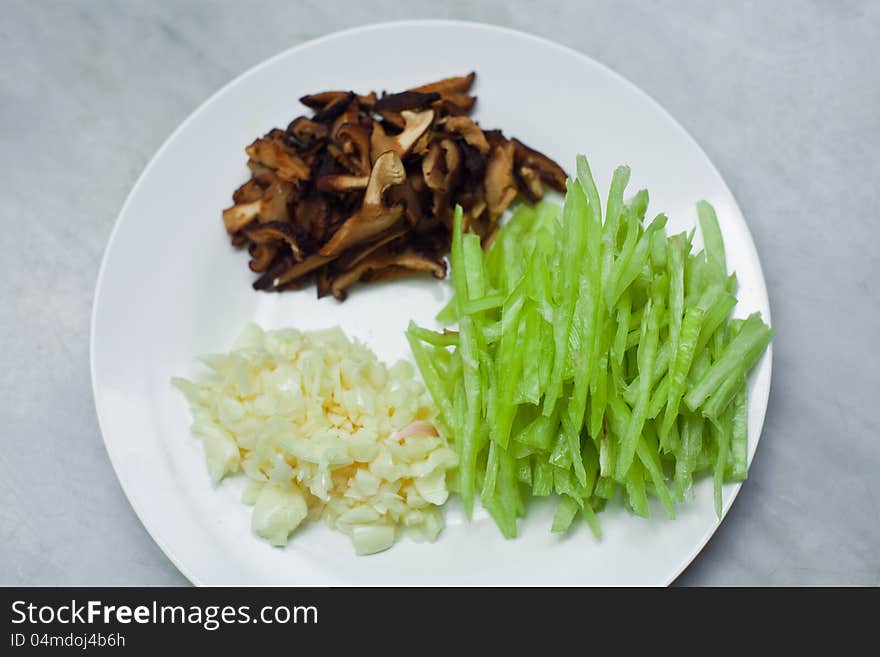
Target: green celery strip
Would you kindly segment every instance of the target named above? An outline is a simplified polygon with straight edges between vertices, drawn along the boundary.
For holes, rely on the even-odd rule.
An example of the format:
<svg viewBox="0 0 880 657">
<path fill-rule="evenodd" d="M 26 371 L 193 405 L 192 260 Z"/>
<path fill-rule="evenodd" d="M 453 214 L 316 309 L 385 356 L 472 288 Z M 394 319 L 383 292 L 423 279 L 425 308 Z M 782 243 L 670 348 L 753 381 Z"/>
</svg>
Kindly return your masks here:
<svg viewBox="0 0 880 657">
<path fill-rule="evenodd" d="M 445 330 L 441 333 L 420 327 L 411 322 L 408 328 L 408 333 L 412 336 L 426 343 L 436 347 L 447 347 L 452 346 L 457 347 L 459 344 L 459 335 L 457 331 L 451 331 Z"/>
<path fill-rule="evenodd" d="M 564 533 L 569 530 L 576 515 L 579 509 L 578 503 L 572 498 L 567 495 L 562 495 L 553 518 L 551 530 L 554 533 Z"/>
<path fill-rule="evenodd" d="M 719 282 L 727 276 L 725 250 L 722 236 L 714 209 L 707 201 L 699 201 L 697 204 L 698 218 L 703 239 L 710 273 L 715 282 Z"/>
<path fill-rule="evenodd" d="M 747 478 L 748 462 L 748 399 L 744 381 L 734 400 L 731 445 L 730 478 L 735 481 L 742 481 Z"/>
<path fill-rule="evenodd" d="M 638 515 L 644 517 L 649 517 L 649 509 L 644 476 L 644 470 L 640 461 L 634 461 L 626 474 L 625 487 L 629 504 L 633 512 Z"/>
<path fill-rule="evenodd" d="M 554 315 L 554 340 L 555 348 L 553 366 L 543 408 L 544 415 L 551 414 L 562 390 L 563 376 L 568 355 L 568 341 L 576 303 L 580 279 L 579 268 L 583 260 L 587 223 L 586 198 L 580 184 L 569 179 L 563 213 L 563 224 L 567 238 L 563 241 L 560 267 L 561 285 L 561 297 Z"/>
<path fill-rule="evenodd" d="M 633 461 L 638 443 L 647 414 L 647 407 L 650 400 L 650 376 L 656 355 L 659 336 L 659 315 L 662 311 L 663 305 L 655 299 L 651 299 L 642 326 L 642 336 L 637 353 L 637 359 L 639 372 L 645 374 L 641 380 L 636 403 L 633 409 L 632 416 L 621 442 L 616 469 L 616 478 L 621 481 L 625 479 Z"/>
<path fill-rule="evenodd" d="M 457 331 L 433 331 L 411 324 L 406 333 L 413 356 L 439 413 L 439 426 L 449 435 L 459 456 L 458 476 L 449 486 L 460 493 L 469 518 L 477 493 L 505 537 L 516 536 L 518 519 L 525 513 L 525 493 L 535 496 L 561 495 L 552 531 L 569 531 L 579 510 L 597 538 L 602 535 L 596 515 L 621 486 L 625 501 L 635 514 L 649 515 L 648 495 L 655 495 L 670 518 L 698 476 L 712 476 L 716 513 L 722 513 L 723 481 L 745 479 L 748 466 L 747 377 L 774 335 L 757 314 L 745 320 L 730 319 L 736 303 L 737 277 L 728 273 L 723 239 L 714 209 L 703 200 L 696 205 L 705 250 L 692 253 L 695 231 L 668 236 L 663 213 L 647 224 L 648 193 L 643 189 L 624 202 L 630 171 L 626 166 L 615 169 L 604 208 L 587 160 L 579 156 L 576 179 L 569 179 L 564 207 L 545 200 L 531 207 L 519 205 L 485 252 L 475 233 L 463 233 L 461 208 L 454 213 L 450 260 L 453 296 L 436 318 L 444 324 L 458 323 Z"/>
<path fill-rule="evenodd" d="M 408 342 L 429 394 L 440 412 L 441 419 L 445 426 L 446 433 L 451 436 L 456 436 L 460 428 L 455 418 L 455 413 L 452 401 L 444 392 L 444 380 L 437 371 L 433 360 L 424 344 L 412 333 L 411 329 L 415 328 L 415 324 L 411 322 L 410 329 L 407 333 Z"/>
<path fill-rule="evenodd" d="M 602 531 L 595 511 L 589 503 L 585 503 L 581 510 L 588 525 L 595 538 L 598 540 L 602 540 Z"/>
<path fill-rule="evenodd" d="M 463 311 L 467 314 L 474 314 L 482 311 L 491 310 L 500 307 L 503 303 L 505 299 L 504 295 L 500 293 L 489 294 L 475 299 L 465 301 L 463 304 Z"/>
<path fill-rule="evenodd" d="M 713 364 L 684 398 L 685 404 L 692 410 L 698 409 L 710 395 L 717 391 L 724 381 L 738 372 L 750 370 L 763 353 L 772 338 L 773 331 L 763 323 L 759 313 L 754 313 L 746 320 L 739 333 L 724 350 L 721 358 Z"/>
<path fill-rule="evenodd" d="M 713 483 L 715 507 L 717 517 L 721 520 L 723 503 L 722 492 L 722 486 L 727 465 L 731 439 L 733 421 L 732 414 L 726 412 L 717 422 L 713 422 L 712 426 L 717 442 L 717 452 L 713 474 Z"/>
<path fill-rule="evenodd" d="M 660 431 L 661 442 L 664 442 L 674 420 L 678 413 L 681 400 L 686 391 L 688 374 L 694 359 L 697 354 L 696 347 L 705 317 L 707 311 L 724 292 L 720 287 L 714 286 L 705 291 L 698 303 L 685 311 L 678 343 L 678 347 L 673 360 L 667 405 Z"/>
</svg>

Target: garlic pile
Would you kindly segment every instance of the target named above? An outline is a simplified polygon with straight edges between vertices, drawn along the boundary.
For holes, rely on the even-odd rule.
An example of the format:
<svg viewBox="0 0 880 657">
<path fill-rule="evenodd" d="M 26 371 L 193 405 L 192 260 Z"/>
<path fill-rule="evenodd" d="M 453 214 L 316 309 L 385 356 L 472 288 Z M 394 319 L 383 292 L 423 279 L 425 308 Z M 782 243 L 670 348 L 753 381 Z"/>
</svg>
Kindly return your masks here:
<svg viewBox="0 0 880 657">
<path fill-rule="evenodd" d="M 215 481 L 240 470 L 251 479 L 242 500 L 253 505 L 252 529 L 279 547 L 286 544 L 292 532 L 308 517 L 323 516 L 329 525 L 351 536 L 357 554 L 368 554 L 390 548 L 402 528 L 416 540 L 434 540 L 444 525 L 439 508 L 447 499 L 446 472 L 457 464 L 456 455 L 435 427 L 436 410 L 413 368 L 403 360 L 388 368 L 365 346 L 349 340 L 339 328 L 306 333 L 291 329 L 264 331 L 254 324 L 247 327 L 229 354 L 203 357 L 215 376 L 199 383 L 177 378 L 172 381 L 187 396 L 193 415 L 192 431 L 202 439 L 210 474 Z"/>
</svg>

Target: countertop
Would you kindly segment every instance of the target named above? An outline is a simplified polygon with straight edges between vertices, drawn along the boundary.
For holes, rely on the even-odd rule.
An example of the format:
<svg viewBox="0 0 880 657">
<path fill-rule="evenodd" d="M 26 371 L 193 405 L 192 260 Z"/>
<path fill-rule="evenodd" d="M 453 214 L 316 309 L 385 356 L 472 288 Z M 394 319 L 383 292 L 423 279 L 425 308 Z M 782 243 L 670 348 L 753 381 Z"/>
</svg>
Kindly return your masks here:
<svg viewBox="0 0 880 657">
<path fill-rule="evenodd" d="M 697 139 L 724 176 L 742 208 L 762 258 L 776 330 L 772 391 L 762 439 L 749 477 L 724 524 L 677 583 L 683 585 L 880 585 L 880 349 L 880 254 L 877 226 L 880 137 L 880 5 L 869 2 L 544 2 L 310 2 L 34 2 L 6 0 L 0 25 L 0 178 L 3 182 L 0 341 L 0 585 L 179 585 L 187 582 L 145 532 L 126 500 L 105 453 L 94 410 L 89 375 L 89 319 L 100 258 L 121 204 L 145 164 L 174 127 L 216 89 L 268 56 L 316 36 L 369 22 L 420 17 L 458 18 L 505 25 L 555 39 L 610 66 L 654 97 Z"/>
</svg>

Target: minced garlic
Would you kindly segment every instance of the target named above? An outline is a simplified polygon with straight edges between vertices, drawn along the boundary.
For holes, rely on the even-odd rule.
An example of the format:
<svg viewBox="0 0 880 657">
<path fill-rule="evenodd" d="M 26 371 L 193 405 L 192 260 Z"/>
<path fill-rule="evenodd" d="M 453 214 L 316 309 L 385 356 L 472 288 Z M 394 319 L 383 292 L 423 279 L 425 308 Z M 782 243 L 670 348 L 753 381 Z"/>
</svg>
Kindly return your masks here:
<svg viewBox="0 0 880 657">
<path fill-rule="evenodd" d="M 435 426 L 436 410 L 411 366 L 403 360 L 388 368 L 366 346 L 349 340 L 339 328 L 304 333 L 293 329 L 265 331 L 252 324 L 245 329 L 231 353 L 203 358 L 215 376 L 202 382 L 173 379 L 189 400 L 193 416 L 192 432 L 202 439 L 209 470 L 215 481 L 241 470 L 251 479 L 243 500 L 253 506 L 252 529 L 279 547 L 286 544 L 292 532 L 309 516 L 323 516 L 329 524 L 351 536 L 357 554 L 368 554 L 390 548 L 402 528 L 416 540 L 434 540 L 444 525 L 438 508 L 447 500 L 446 472 L 456 465 L 456 455 Z"/>
</svg>

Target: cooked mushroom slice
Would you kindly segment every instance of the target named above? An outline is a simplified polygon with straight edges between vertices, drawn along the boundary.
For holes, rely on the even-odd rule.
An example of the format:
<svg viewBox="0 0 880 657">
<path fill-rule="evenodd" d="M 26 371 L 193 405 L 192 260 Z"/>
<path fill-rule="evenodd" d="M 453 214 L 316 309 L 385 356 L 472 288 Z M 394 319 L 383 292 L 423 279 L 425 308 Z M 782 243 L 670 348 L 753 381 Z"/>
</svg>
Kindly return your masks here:
<svg viewBox="0 0 880 657">
<path fill-rule="evenodd" d="M 476 72 L 472 72 L 465 76 L 453 77 L 443 79 L 439 81 L 415 87 L 409 90 L 410 91 L 425 93 L 438 93 L 445 97 L 451 94 L 467 92 L 473 84 L 476 76 Z"/>
<path fill-rule="evenodd" d="M 319 299 L 329 295 L 331 292 L 331 280 L 330 273 L 327 267 L 319 270 L 318 273 L 316 283 L 316 288 L 317 296 Z"/>
<path fill-rule="evenodd" d="M 397 267 L 416 272 L 425 272 L 430 273 L 437 278 L 444 278 L 446 274 L 446 264 L 441 258 L 433 259 L 426 255 L 413 250 L 408 249 L 396 254 L 388 254 L 378 253 L 361 261 L 357 265 L 333 278 L 330 287 L 331 294 L 340 301 L 345 299 L 347 295 L 347 288 L 361 279 L 370 272 L 383 270 L 389 267 Z"/>
<path fill-rule="evenodd" d="M 386 95 L 376 101 L 374 107 L 375 111 L 379 112 L 386 111 L 399 112 L 406 110 L 420 109 L 428 106 L 441 98 L 440 94 L 435 92 L 428 93 L 424 93 L 413 91 L 406 91 L 399 93 Z"/>
<path fill-rule="evenodd" d="M 333 120 L 329 133 L 331 139 L 337 140 L 340 128 L 345 125 L 357 125 L 360 117 L 360 109 L 356 100 L 352 100 L 339 116 Z"/>
<path fill-rule="evenodd" d="M 401 205 L 386 206 L 384 200 L 386 190 L 391 186 L 403 182 L 406 178 L 406 173 L 401 160 L 394 151 L 388 151 L 379 157 L 373 167 L 360 209 L 346 221 L 335 233 L 328 243 L 323 246 L 319 252 L 322 256 L 335 256 L 354 244 L 379 234 L 397 222 L 404 210 Z"/>
<path fill-rule="evenodd" d="M 270 174 L 274 175 L 274 170 L 252 159 L 248 159 L 247 165 L 250 170 L 255 177 L 263 175 Z"/>
<path fill-rule="evenodd" d="M 461 170 L 462 159 L 460 150 L 456 143 L 450 139 L 443 139 L 433 144 L 422 162 L 422 170 L 426 185 L 434 192 L 433 214 L 442 220 L 450 211 L 448 200 L 458 181 Z"/>
<path fill-rule="evenodd" d="M 483 130 L 484 134 L 491 148 L 505 143 L 508 141 L 501 130 L 495 129 L 488 130 Z"/>
<path fill-rule="evenodd" d="M 302 251 L 299 245 L 295 229 L 289 223 L 277 221 L 273 221 L 249 226 L 245 231 L 245 235 L 253 242 L 260 243 L 278 241 L 286 242 L 290 247 L 294 257 L 298 261 L 303 260 Z"/>
<path fill-rule="evenodd" d="M 396 265 L 391 265 L 381 269 L 373 270 L 367 272 L 359 279 L 364 282 L 376 282 L 396 280 L 403 278 L 408 278 L 421 272 Z"/>
<path fill-rule="evenodd" d="M 228 233 L 231 235 L 236 233 L 257 219 L 262 205 L 262 200 L 258 200 L 246 203 L 240 203 L 224 210 L 222 214 L 224 224 Z"/>
<path fill-rule="evenodd" d="M 294 186 L 290 183 L 276 178 L 265 190 L 261 198 L 261 206 L 258 219 L 261 222 L 269 222 L 286 221 L 288 218 L 288 203 L 293 196 Z"/>
<path fill-rule="evenodd" d="M 386 131 L 388 133 L 395 135 L 402 131 L 405 126 L 405 121 L 399 112 L 385 110 L 376 113 L 382 119 L 379 123 Z"/>
<path fill-rule="evenodd" d="M 257 179 L 253 177 L 234 191 L 233 196 L 233 200 L 235 204 L 247 203 L 255 201 L 263 196 L 264 188 Z"/>
<path fill-rule="evenodd" d="M 514 155 L 516 171 L 533 192 L 536 187 L 539 191 L 537 198 L 543 197 L 543 191 L 540 187 L 541 180 L 563 194 L 566 189 L 565 185 L 566 175 L 563 169 L 554 161 L 545 155 L 530 148 L 515 138 L 511 140 L 514 145 Z"/>
<path fill-rule="evenodd" d="M 291 182 L 308 179 L 309 173 L 309 168 L 297 154 L 277 141 L 265 138 L 261 138 L 256 140 L 245 149 L 248 155 L 255 161 L 274 170 L 277 176 Z"/>
<path fill-rule="evenodd" d="M 460 109 L 462 113 L 466 114 L 471 111 L 477 99 L 477 97 L 466 94 L 451 94 L 443 99 L 443 101 L 447 106 L 450 105 Z"/>
<path fill-rule="evenodd" d="M 350 91 L 327 91 L 303 96 L 299 99 L 301 103 L 314 110 L 319 111 L 339 100 L 347 97 Z"/>
<path fill-rule="evenodd" d="M 360 176 L 342 174 L 333 174 L 320 177 L 315 182 L 315 187 L 318 191 L 325 192 L 342 192 L 359 190 L 367 188 L 369 177 L 368 175 Z"/>
<path fill-rule="evenodd" d="M 534 203 L 542 199 L 544 194 L 543 185 L 540 176 L 536 170 L 525 166 L 517 167 L 515 172 L 519 190 L 522 194 L 530 203 Z"/>
<path fill-rule="evenodd" d="M 251 243 L 249 250 L 252 259 L 249 264 L 250 269 L 255 272 L 262 272 L 266 270 L 274 259 L 278 251 L 279 246 L 277 242 L 266 242 L 264 243 Z"/>
<path fill-rule="evenodd" d="M 380 236 L 373 241 L 355 247 L 347 251 L 334 261 L 333 268 L 339 271 L 349 269 L 366 258 L 405 235 L 409 229 L 403 227 L 390 229 L 386 234 Z"/>
<path fill-rule="evenodd" d="M 364 126 L 353 122 L 344 123 L 337 131 L 334 138 L 342 146 L 342 152 L 348 156 L 348 160 L 357 168 L 359 173 L 365 176 L 369 175 L 371 162 L 371 146 L 370 139 L 371 131 Z"/>
<path fill-rule="evenodd" d="M 485 181 L 486 197 L 490 221 L 496 222 L 516 196 L 517 192 L 513 176 L 514 156 L 514 144 L 508 141 L 494 147 L 492 151 L 487 165 Z"/>
<path fill-rule="evenodd" d="M 346 97 L 351 92 L 338 90 L 340 91 L 327 91 L 303 96 L 299 99 L 301 103 L 314 110 L 321 110 L 333 102 Z M 356 95 L 357 101 L 366 108 L 372 107 L 376 100 L 376 95 L 374 91 L 366 95 Z"/>
<path fill-rule="evenodd" d="M 428 129 L 419 137 L 410 149 L 408 157 L 414 156 L 415 155 L 423 157 L 427 152 L 430 145 L 437 135 L 434 131 Z"/>
<path fill-rule="evenodd" d="M 446 119 L 444 123 L 445 129 L 453 133 L 461 135 L 465 142 L 476 149 L 482 155 L 487 155 L 490 149 L 489 144 L 483 132 L 476 123 L 466 116 L 451 116 Z"/>
<path fill-rule="evenodd" d="M 308 149 L 327 137 L 328 130 L 326 125 L 310 120 L 304 116 L 300 116 L 288 125 L 287 131 L 288 135 L 288 142 L 292 141 L 295 147 L 301 149 Z"/>
<path fill-rule="evenodd" d="M 485 191 L 481 184 L 477 185 L 468 184 L 467 188 L 459 190 L 454 197 L 452 205 L 456 204 L 461 205 L 466 215 L 475 220 L 480 218 L 486 210 L 487 206 L 485 195 Z"/>
<path fill-rule="evenodd" d="M 463 172 L 466 179 L 475 187 L 479 187 L 485 175 L 485 171 L 487 162 L 487 158 L 471 145 L 466 142 L 460 145 L 463 158 Z"/>
<path fill-rule="evenodd" d="M 328 201 L 322 195 L 313 195 L 298 201 L 293 209 L 292 216 L 295 225 L 301 234 L 307 234 L 314 242 L 321 243 L 324 239 L 331 220 Z"/>
<path fill-rule="evenodd" d="M 376 124 L 373 129 L 371 140 L 371 153 L 374 163 L 384 152 L 391 151 L 396 153 L 402 159 L 413 145 L 432 123 L 434 116 L 434 111 L 429 109 L 419 112 L 404 110 L 401 114 L 405 122 L 405 126 L 402 132 L 393 136 L 388 136 L 381 124 Z"/>
<path fill-rule="evenodd" d="M 249 244 L 248 238 L 244 235 L 243 231 L 235 232 L 231 237 L 231 243 L 233 247 L 237 248 L 241 248 Z"/>
<path fill-rule="evenodd" d="M 368 95 L 357 95 L 357 100 L 360 105 L 364 110 L 368 112 L 372 110 L 377 100 L 377 95 L 375 91 L 371 91 Z"/>
<path fill-rule="evenodd" d="M 403 183 L 393 186 L 388 192 L 387 196 L 389 201 L 393 203 L 402 203 L 405 209 L 406 216 L 412 226 L 416 225 L 424 216 L 422 205 L 419 194 L 413 184 L 415 180 L 423 180 L 418 174 L 411 174 Z"/>
<path fill-rule="evenodd" d="M 277 289 L 287 285 L 309 274 L 333 259 L 313 254 L 298 263 L 291 255 L 285 256 L 275 263 L 260 277 L 253 284 L 254 289 L 263 290 Z"/>
<path fill-rule="evenodd" d="M 346 92 L 345 94 L 336 98 L 327 104 L 319 111 L 315 114 L 312 120 L 318 122 L 323 122 L 328 123 L 332 121 L 342 114 L 349 106 L 355 98 L 354 92 Z"/>
<path fill-rule="evenodd" d="M 246 148 L 253 177 L 233 193 L 233 205 L 222 213 L 232 244 L 249 248 L 251 269 L 259 274 L 254 288 L 279 291 L 301 287 L 316 279 L 319 296 L 330 295 L 342 300 L 353 281 L 389 280 L 425 270 L 440 278 L 446 273 L 442 258 L 450 247 L 452 206 L 462 205 L 465 225 L 479 236 L 485 249 L 497 233 L 501 215 L 518 194 L 535 202 L 549 186 L 564 189 L 565 174 L 551 159 L 496 130 L 484 130 L 467 116 L 477 99 L 470 92 L 476 75 L 447 78 L 399 93 L 358 95 L 351 91 L 332 90 L 300 98 L 315 114 L 294 119 L 285 130 L 273 129 Z"/>
<path fill-rule="evenodd" d="M 342 148 L 336 144 L 331 142 L 326 145 L 327 152 L 336 163 L 351 174 L 354 175 L 362 175 L 359 164 L 354 162 L 353 160 L 346 155 Z"/>
</svg>

